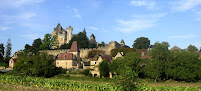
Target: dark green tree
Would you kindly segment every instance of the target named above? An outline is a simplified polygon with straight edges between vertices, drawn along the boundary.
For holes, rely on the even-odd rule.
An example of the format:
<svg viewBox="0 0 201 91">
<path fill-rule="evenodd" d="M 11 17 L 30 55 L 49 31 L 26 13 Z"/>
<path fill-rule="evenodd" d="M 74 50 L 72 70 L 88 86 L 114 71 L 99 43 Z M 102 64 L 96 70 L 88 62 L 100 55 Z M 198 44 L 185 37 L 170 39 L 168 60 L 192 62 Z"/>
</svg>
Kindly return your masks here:
<svg viewBox="0 0 201 91">
<path fill-rule="evenodd" d="M 37 40 L 36 38 L 32 44 L 31 50 L 33 53 L 37 53 L 40 49 L 40 47 L 42 43 L 41 39 L 39 37 Z"/>
<path fill-rule="evenodd" d="M 40 53 L 38 53 L 34 55 L 29 55 L 25 53 L 20 53 L 18 58 L 19 58 L 17 62 L 14 66 L 14 72 L 15 72 L 22 75 L 31 76 L 36 76 L 41 77 L 39 76 L 46 77 L 50 77 L 59 73 L 60 72 L 57 67 L 54 66 L 53 61 L 53 57 L 48 55 L 44 53 L 38 54 Z"/>
<path fill-rule="evenodd" d="M 103 60 L 99 65 L 100 76 L 108 77 L 107 76 L 109 75 L 109 67 L 107 61 Z"/>
<path fill-rule="evenodd" d="M 103 46 L 105 46 L 105 42 L 103 40 L 101 43 L 101 46 L 105 47 Z"/>
<path fill-rule="evenodd" d="M 189 45 L 187 49 L 189 51 L 193 52 L 197 52 L 198 51 L 197 47 L 193 45 Z"/>
<path fill-rule="evenodd" d="M 150 45 L 150 40 L 149 39 L 144 37 L 139 37 L 141 38 L 138 38 L 135 40 L 133 46 L 132 44 L 133 48 L 140 49 L 148 49 Z"/>
<path fill-rule="evenodd" d="M 5 49 L 3 44 L 0 44 L 0 63 L 4 63 L 4 49 Z"/>
<path fill-rule="evenodd" d="M 59 49 L 70 49 L 71 45 L 69 44 L 65 44 L 61 45 Z"/>
<path fill-rule="evenodd" d="M 168 49 L 169 45 L 169 43 L 167 42 L 161 42 L 163 43 L 156 42 L 154 45 L 154 46 L 150 52 L 151 57 L 152 55 L 152 60 L 149 61 L 149 64 L 148 62 L 145 68 L 145 73 L 150 77 L 155 79 L 155 81 L 157 81 L 159 77 L 160 78 L 162 79 L 166 78 L 165 71 L 167 61 L 167 57 L 169 54 L 170 53 Z"/>
<path fill-rule="evenodd" d="M 42 44 L 40 45 L 40 49 L 43 50 L 48 50 L 52 48 L 52 35 L 50 34 L 45 34 L 43 41 L 42 39 Z"/>
<path fill-rule="evenodd" d="M 166 64 L 167 66 L 165 72 L 168 77 L 175 80 L 184 81 L 198 81 L 200 79 L 201 75 L 201 61 L 198 57 L 197 53 L 193 52 L 193 53 L 189 51 L 179 50 L 181 51 L 175 50 L 177 51 L 172 51 L 169 56 Z"/>
<path fill-rule="evenodd" d="M 24 48 L 25 52 L 29 52 L 31 48 L 32 47 L 28 44 L 25 45 L 25 50 Z"/>
<path fill-rule="evenodd" d="M 73 36 L 69 44 L 71 46 L 73 42 L 73 41 L 77 41 L 79 49 L 80 48 L 89 48 L 89 39 L 88 38 L 84 33 L 80 32 L 80 33 L 76 35 L 78 36 Z"/>
<path fill-rule="evenodd" d="M 10 38 L 9 37 L 6 47 L 6 57 L 10 57 L 11 55 L 11 46 L 12 46 Z"/>
<path fill-rule="evenodd" d="M 54 35 L 52 41 L 52 49 L 58 49 L 59 48 L 59 44 L 58 37 L 57 35 Z"/>
</svg>

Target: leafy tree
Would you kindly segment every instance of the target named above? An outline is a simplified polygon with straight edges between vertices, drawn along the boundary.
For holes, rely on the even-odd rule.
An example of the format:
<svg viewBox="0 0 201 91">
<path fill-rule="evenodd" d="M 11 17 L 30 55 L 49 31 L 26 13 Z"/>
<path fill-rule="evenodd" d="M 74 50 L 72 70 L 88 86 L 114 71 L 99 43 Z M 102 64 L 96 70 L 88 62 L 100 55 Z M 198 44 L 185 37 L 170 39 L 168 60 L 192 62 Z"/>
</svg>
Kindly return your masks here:
<svg viewBox="0 0 201 91">
<path fill-rule="evenodd" d="M 59 44 L 58 37 L 56 34 L 54 37 L 53 35 L 52 44 L 52 49 L 58 49 L 59 48 Z"/>
<path fill-rule="evenodd" d="M 201 61 L 198 57 L 197 53 L 192 52 L 188 51 L 181 50 L 179 51 L 175 51 L 171 52 L 168 58 L 168 60 L 166 64 L 167 65 L 166 72 L 165 72 L 168 77 L 174 79 L 174 80 L 191 81 L 198 81 L 200 79 L 201 75 L 201 67 L 200 65 Z"/>
<path fill-rule="evenodd" d="M 73 42 L 73 41 L 77 41 L 79 49 L 80 48 L 89 48 L 89 39 L 88 38 L 84 33 L 80 32 L 80 33 L 76 35 L 78 36 L 73 36 L 69 44 L 71 46 Z"/>
<path fill-rule="evenodd" d="M 31 48 L 32 47 L 28 44 L 25 45 L 25 50 L 24 48 L 25 52 L 29 52 Z"/>
<path fill-rule="evenodd" d="M 14 66 L 14 72 L 28 76 L 37 76 L 50 77 L 57 74 L 62 71 L 58 71 L 61 69 L 56 68 L 53 63 L 53 57 L 48 55 L 44 53 L 41 54 L 29 55 L 25 53 L 20 53 L 19 56 L 19 58 L 17 62 Z"/>
<path fill-rule="evenodd" d="M 121 77 L 120 81 L 120 85 L 121 85 L 123 90 L 126 91 L 139 91 L 137 89 L 137 85 L 140 83 L 137 78 L 139 76 L 134 72 L 136 71 L 131 70 L 133 69 L 128 66 L 124 65 L 122 68 L 121 66 L 122 70 L 120 72 L 120 77 L 121 75 L 120 79 Z"/>
<path fill-rule="evenodd" d="M 193 45 L 189 45 L 187 49 L 188 51 L 197 52 L 198 51 L 197 47 Z"/>
<path fill-rule="evenodd" d="M 33 53 L 37 53 L 40 49 L 40 47 L 42 44 L 42 42 L 40 38 L 37 39 L 36 38 L 32 44 L 31 50 Z"/>
<path fill-rule="evenodd" d="M 89 43 L 89 48 L 96 48 L 97 47 L 96 43 Z"/>
<path fill-rule="evenodd" d="M 105 46 L 105 42 L 103 40 L 101 43 L 101 46 L 105 47 L 103 46 Z"/>
<path fill-rule="evenodd" d="M 114 60 L 113 60 L 111 64 L 109 64 L 109 67 L 111 71 L 121 75 L 121 71 L 123 66 L 127 66 L 131 68 L 132 70 L 133 71 L 137 74 L 141 73 L 141 70 L 143 66 L 142 66 L 144 62 L 143 59 L 142 60 L 140 54 L 136 53 L 138 52 L 129 52 L 131 53 L 127 53 L 123 58 L 118 58 Z"/>
<path fill-rule="evenodd" d="M 145 72 L 148 76 L 155 79 L 156 82 L 158 79 L 159 78 L 164 79 L 166 77 L 165 74 L 165 69 L 166 65 L 165 65 L 167 62 L 167 57 L 169 54 L 169 49 L 168 51 L 169 43 L 167 42 L 161 42 L 163 43 L 156 42 L 154 45 L 153 49 L 150 52 L 151 57 L 152 55 L 152 61 L 151 59 L 147 65 L 146 64 Z"/>
<path fill-rule="evenodd" d="M 200 53 L 201 51 L 201 46 L 199 51 Z"/>
<path fill-rule="evenodd" d="M 5 49 L 3 44 L 0 44 L 0 62 L 3 63 L 4 59 L 4 49 Z"/>
<path fill-rule="evenodd" d="M 52 48 L 52 35 L 50 34 L 45 34 L 44 39 L 42 41 L 42 45 L 40 45 L 40 49 L 43 50 L 48 50 Z"/>
<path fill-rule="evenodd" d="M 150 40 L 149 39 L 144 37 L 139 37 L 141 38 L 138 38 L 134 41 L 133 48 L 140 49 L 148 49 L 150 45 Z"/>
<path fill-rule="evenodd" d="M 100 76 L 104 76 L 104 77 L 108 76 L 109 72 L 109 67 L 107 61 L 103 60 L 99 65 Z"/>
<path fill-rule="evenodd" d="M 69 44 L 65 44 L 61 45 L 59 49 L 70 49 L 71 45 Z"/>
<path fill-rule="evenodd" d="M 10 57 L 11 55 L 11 46 L 12 46 L 10 38 L 9 37 L 6 47 L 6 57 Z"/>
</svg>

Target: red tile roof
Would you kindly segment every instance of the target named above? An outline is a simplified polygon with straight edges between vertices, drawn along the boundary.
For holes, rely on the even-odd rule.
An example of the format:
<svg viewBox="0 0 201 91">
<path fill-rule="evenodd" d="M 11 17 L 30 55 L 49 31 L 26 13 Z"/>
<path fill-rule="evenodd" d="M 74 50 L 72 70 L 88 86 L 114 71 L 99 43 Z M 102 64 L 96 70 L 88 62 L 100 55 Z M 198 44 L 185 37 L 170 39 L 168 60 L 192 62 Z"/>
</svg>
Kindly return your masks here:
<svg viewBox="0 0 201 91">
<path fill-rule="evenodd" d="M 72 60 L 73 58 L 73 53 L 61 53 L 57 59 L 58 60 Z"/>
<path fill-rule="evenodd" d="M 72 44 L 69 52 L 79 52 L 79 50 L 78 46 L 77 41 L 73 41 L 73 43 Z"/>
</svg>

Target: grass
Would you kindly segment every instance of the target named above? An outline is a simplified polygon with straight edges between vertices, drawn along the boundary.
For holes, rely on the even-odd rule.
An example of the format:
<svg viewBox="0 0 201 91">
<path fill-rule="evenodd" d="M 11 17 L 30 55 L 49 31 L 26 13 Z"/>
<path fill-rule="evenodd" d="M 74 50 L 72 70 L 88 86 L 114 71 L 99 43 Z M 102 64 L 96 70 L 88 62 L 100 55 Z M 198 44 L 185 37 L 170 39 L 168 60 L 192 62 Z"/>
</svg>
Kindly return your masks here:
<svg viewBox="0 0 201 91">
<path fill-rule="evenodd" d="M 67 76 L 67 74 L 59 74 L 61 75 L 57 75 L 51 78 L 52 79 L 63 79 L 71 81 L 85 82 L 88 83 L 101 83 L 103 84 L 108 83 L 113 84 L 117 81 L 109 78 L 100 78 L 96 77 L 82 76 Z"/>
<path fill-rule="evenodd" d="M 29 87 L 16 85 L 8 84 L 1 84 L 0 82 L 0 91 L 59 91 L 55 89 L 42 88 L 36 87 Z"/>
</svg>

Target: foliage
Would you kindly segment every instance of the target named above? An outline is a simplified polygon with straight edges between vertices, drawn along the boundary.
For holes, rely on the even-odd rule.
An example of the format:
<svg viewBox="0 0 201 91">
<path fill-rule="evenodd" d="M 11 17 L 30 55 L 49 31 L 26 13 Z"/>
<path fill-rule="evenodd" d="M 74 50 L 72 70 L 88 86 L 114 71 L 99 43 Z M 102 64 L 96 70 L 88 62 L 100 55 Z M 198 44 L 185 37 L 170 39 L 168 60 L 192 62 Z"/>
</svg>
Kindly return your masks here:
<svg viewBox="0 0 201 91">
<path fill-rule="evenodd" d="M 137 75 L 135 72 L 136 71 L 133 71 L 130 67 L 126 66 L 123 66 L 121 71 L 120 72 L 121 79 L 120 82 L 121 87 L 122 85 L 122 90 L 127 91 L 137 91 L 137 85 L 139 85 L 139 83 L 137 79 L 138 76 Z"/>
<path fill-rule="evenodd" d="M 70 41 L 69 45 L 72 45 L 73 41 L 77 41 L 79 49 L 80 48 L 89 48 L 89 39 L 88 38 L 84 33 L 80 32 L 80 33 L 76 35 L 78 36 L 73 36 L 71 40 Z"/>
<path fill-rule="evenodd" d="M 166 75 L 170 78 L 172 78 L 176 80 L 193 81 L 198 81 L 201 75 L 201 61 L 198 57 L 197 53 L 193 53 L 188 51 L 181 50 L 179 51 L 175 51 L 171 52 L 171 53 L 168 58 L 168 60 L 166 64 L 167 64 Z"/>
<path fill-rule="evenodd" d="M 141 65 L 144 63 L 144 59 L 141 59 L 140 53 L 139 55 L 137 52 L 129 52 L 131 53 L 127 53 L 123 58 L 118 58 L 114 60 L 113 59 L 111 64 L 109 64 L 109 67 L 111 71 L 121 75 L 121 71 L 123 70 L 122 67 L 126 66 L 130 67 L 132 71 L 133 71 L 137 74 L 141 73 L 142 72 L 141 70 L 143 66 Z"/>
<path fill-rule="evenodd" d="M 122 53 L 126 54 L 130 52 L 135 52 L 137 50 L 133 48 L 115 48 L 117 49 L 112 49 L 111 51 L 111 55 L 112 57 L 116 56 L 118 52 L 124 52 Z"/>
<path fill-rule="evenodd" d="M 33 77 L 25 77 L 10 75 L 1 75 L 0 73 L 0 83 L 3 84 L 10 84 L 26 86 L 33 86 L 43 88 L 47 88 L 63 90 L 73 90 L 71 91 L 77 90 L 75 91 L 79 90 L 96 91 L 121 91 L 121 86 L 112 84 L 90 84 L 78 82 L 73 81 L 61 80 L 49 79 L 45 78 Z"/>
<path fill-rule="evenodd" d="M 11 55 L 11 46 L 12 46 L 10 38 L 9 38 L 7 42 L 6 49 L 6 57 L 10 57 Z"/>
<path fill-rule="evenodd" d="M 30 50 L 31 48 L 31 46 L 29 44 L 26 44 L 25 47 L 25 49 L 24 49 L 27 54 Z"/>
<path fill-rule="evenodd" d="M 42 39 L 42 44 L 40 45 L 40 49 L 43 50 L 48 50 L 52 48 L 52 35 L 50 34 L 45 34 L 43 41 Z"/>
<path fill-rule="evenodd" d="M 3 63 L 4 61 L 4 49 L 5 49 L 3 44 L 0 44 L 0 63 Z"/>
<path fill-rule="evenodd" d="M 109 67 L 107 61 L 103 60 L 99 65 L 99 67 L 98 67 L 100 72 L 100 76 L 102 76 L 107 77 L 109 74 Z"/>
<path fill-rule="evenodd" d="M 97 46 L 97 44 L 95 43 L 89 43 L 89 48 L 96 48 Z"/>
<path fill-rule="evenodd" d="M 93 58 L 98 54 L 104 54 L 106 52 L 99 50 L 92 50 L 88 52 L 88 58 Z"/>
<path fill-rule="evenodd" d="M 36 38 L 32 44 L 31 50 L 33 53 L 37 53 L 40 49 L 40 47 L 42 44 L 42 42 L 40 38 L 37 39 Z"/>
<path fill-rule="evenodd" d="M 59 49 L 70 49 L 71 45 L 69 44 L 62 44 Z"/>
<path fill-rule="evenodd" d="M 141 38 L 138 38 L 135 40 L 133 46 L 132 44 L 133 48 L 138 49 L 148 49 L 150 45 L 150 40 L 149 39 L 144 37 L 139 37 Z"/>
<path fill-rule="evenodd" d="M 59 48 L 59 44 L 58 37 L 57 35 L 54 35 L 52 39 L 52 49 L 58 49 Z"/>
<path fill-rule="evenodd" d="M 197 47 L 193 45 L 189 45 L 187 49 L 189 51 L 193 52 L 197 52 L 198 50 L 198 48 Z"/>
<path fill-rule="evenodd" d="M 168 49 L 169 45 L 170 44 L 166 42 L 158 43 L 160 42 L 156 42 L 154 45 L 154 46 L 151 51 L 150 54 L 152 56 L 152 60 L 150 60 L 148 64 L 146 66 L 145 70 L 144 70 L 146 74 L 150 77 L 155 79 L 155 81 L 159 79 L 157 78 L 161 78 L 164 79 L 166 77 L 165 74 L 165 66 L 167 65 L 165 65 L 167 61 L 167 57 L 169 54 L 170 53 Z"/>
<path fill-rule="evenodd" d="M 86 76 L 92 75 L 90 73 L 90 69 L 84 69 L 81 73 L 85 75 Z"/>
<path fill-rule="evenodd" d="M 57 68 L 53 65 L 53 57 L 49 56 L 46 54 L 45 53 L 32 55 L 28 55 L 25 53 L 21 53 L 19 56 L 19 58 L 17 62 L 14 66 L 14 71 L 20 74 L 26 75 L 29 76 L 37 76 L 50 77 L 56 74 L 61 73 L 61 69 Z"/>
</svg>

